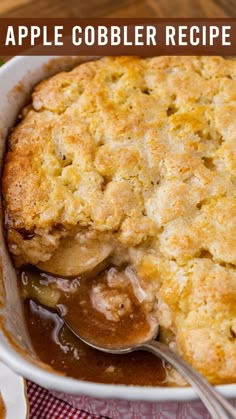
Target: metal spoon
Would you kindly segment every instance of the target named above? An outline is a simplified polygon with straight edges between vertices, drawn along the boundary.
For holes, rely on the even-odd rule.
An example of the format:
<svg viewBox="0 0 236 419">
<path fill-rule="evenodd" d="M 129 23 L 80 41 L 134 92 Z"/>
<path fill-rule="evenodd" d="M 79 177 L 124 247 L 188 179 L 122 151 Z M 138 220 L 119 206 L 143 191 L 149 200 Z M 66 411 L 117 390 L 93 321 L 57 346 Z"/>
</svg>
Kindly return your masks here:
<svg viewBox="0 0 236 419">
<path fill-rule="evenodd" d="M 124 336 L 120 338 L 121 345 L 116 339 L 115 347 L 112 344 L 112 332 L 108 345 L 102 338 L 102 334 L 97 333 L 94 342 L 94 337 L 91 337 L 91 331 L 93 331 L 90 314 L 87 318 L 89 323 L 87 329 L 84 325 L 84 318 L 82 322 L 78 321 L 78 316 L 75 322 L 74 316 L 67 313 L 65 317 L 63 316 L 65 323 L 75 336 L 94 349 L 111 354 L 127 354 L 127 353 L 139 350 L 144 350 L 148 351 L 167 362 L 179 372 L 193 388 L 200 398 L 211 415 L 215 419 L 229 419 L 236 418 L 236 410 L 225 398 L 221 396 L 209 382 L 189 364 L 182 358 L 172 350 L 167 345 L 155 340 L 158 334 L 157 327 L 151 330 L 152 335 L 147 336 L 147 330 L 144 326 L 144 335 L 140 334 L 140 329 L 137 337 L 137 323 L 134 327 L 136 332 L 136 336 L 134 339 L 135 333 L 131 334 L 133 336 L 133 340 L 131 343 L 130 338 L 125 344 L 125 335 L 131 335 L 124 330 Z M 98 328 L 98 324 L 94 320 L 94 327 Z M 80 330 L 80 324 L 83 324 L 82 330 Z M 120 335 L 120 330 L 116 333 Z M 141 327 L 146 325 L 142 324 Z"/>
</svg>

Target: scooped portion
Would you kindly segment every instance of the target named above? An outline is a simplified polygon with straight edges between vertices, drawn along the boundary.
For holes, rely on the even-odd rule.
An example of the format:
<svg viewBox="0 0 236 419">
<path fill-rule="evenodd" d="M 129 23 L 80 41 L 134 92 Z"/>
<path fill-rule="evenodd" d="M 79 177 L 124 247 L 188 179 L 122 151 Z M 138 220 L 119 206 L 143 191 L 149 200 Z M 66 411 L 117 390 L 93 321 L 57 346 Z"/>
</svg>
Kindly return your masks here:
<svg viewBox="0 0 236 419">
<path fill-rule="evenodd" d="M 131 267 L 131 278 L 142 304 L 142 298 L 149 302 L 160 326 L 160 338 L 168 343 L 214 383 L 236 382 L 236 334 L 235 330 L 236 302 L 235 278 L 236 272 L 236 237 L 233 233 L 236 229 L 236 101 L 236 61 L 215 57 L 156 57 L 144 59 L 136 57 L 108 57 L 83 64 L 69 72 L 57 74 L 35 87 L 30 104 L 20 113 L 21 120 L 10 133 L 2 180 L 8 246 L 16 266 L 33 265 L 45 272 L 64 278 L 89 277 L 113 267 L 120 270 Z"/>
<path fill-rule="evenodd" d="M 108 348 L 126 348 L 151 339 L 158 334 L 158 323 L 155 317 L 155 301 L 150 304 L 144 291 L 143 292 L 144 296 L 141 300 L 137 288 L 131 279 L 131 275 L 135 275 L 130 267 L 120 270 L 114 268 L 109 268 L 98 274 L 89 278 L 71 279 L 61 279 L 53 277 L 47 274 L 41 274 L 35 270 L 30 270 L 24 271 L 24 280 L 22 283 L 21 292 L 24 300 L 33 300 L 37 303 L 52 309 L 60 313 L 62 317 L 72 329 L 76 333 L 81 337 L 96 345 Z"/>
</svg>

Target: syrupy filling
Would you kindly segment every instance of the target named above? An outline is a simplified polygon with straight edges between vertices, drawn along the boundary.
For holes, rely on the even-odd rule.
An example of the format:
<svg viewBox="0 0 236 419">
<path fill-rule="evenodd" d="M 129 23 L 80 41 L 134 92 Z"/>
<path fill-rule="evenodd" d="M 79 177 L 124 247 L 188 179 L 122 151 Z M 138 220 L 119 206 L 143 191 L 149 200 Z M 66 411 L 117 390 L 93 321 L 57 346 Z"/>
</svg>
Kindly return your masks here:
<svg viewBox="0 0 236 419">
<path fill-rule="evenodd" d="M 66 279 L 53 276 L 40 271 L 35 268 L 29 266 L 23 268 L 20 273 L 20 280 L 21 294 L 24 304 L 26 323 L 33 346 L 40 359 L 53 367 L 69 376 L 95 382 L 142 385 L 176 385 L 175 373 L 160 360 L 148 353 L 140 352 L 123 355 L 114 355 L 106 354 L 90 348 L 73 335 L 63 320 L 63 316 L 74 329 L 78 328 L 82 336 L 101 345 L 107 345 L 122 346 L 122 341 L 127 344 L 144 339 L 142 334 L 153 335 L 159 326 L 155 317 L 156 302 L 147 298 L 146 291 L 141 287 L 133 269 L 129 266 L 110 267 L 95 275 Z"/>
</svg>

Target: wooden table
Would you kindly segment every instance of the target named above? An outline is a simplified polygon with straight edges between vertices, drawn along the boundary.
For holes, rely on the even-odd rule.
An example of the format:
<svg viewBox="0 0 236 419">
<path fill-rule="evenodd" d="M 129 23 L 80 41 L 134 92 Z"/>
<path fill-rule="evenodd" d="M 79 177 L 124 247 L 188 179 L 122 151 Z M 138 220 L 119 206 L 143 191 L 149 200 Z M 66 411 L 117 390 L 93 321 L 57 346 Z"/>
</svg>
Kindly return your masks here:
<svg viewBox="0 0 236 419">
<path fill-rule="evenodd" d="M 194 17 L 236 17 L 236 0 L 0 0 L 0 16 L 3 17 L 103 17 Z"/>
</svg>

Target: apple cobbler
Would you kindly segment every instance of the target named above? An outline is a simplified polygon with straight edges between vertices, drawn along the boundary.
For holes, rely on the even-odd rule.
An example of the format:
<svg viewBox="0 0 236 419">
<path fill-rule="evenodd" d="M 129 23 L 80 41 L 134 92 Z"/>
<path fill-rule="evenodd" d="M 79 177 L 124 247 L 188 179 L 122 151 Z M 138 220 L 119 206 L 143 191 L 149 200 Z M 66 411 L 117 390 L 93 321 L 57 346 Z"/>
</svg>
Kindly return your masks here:
<svg viewBox="0 0 236 419">
<path fill-rule="evenodd" d="M 38 310 L 65 304 L 65 298 L 81 301 L 80 286 L 93 278 L 102 277 L 101 284 L 97 283 L 92 287 L 91 304 L 107 320 L 117 321 L 131 312 L 133 301 L 127 289 L 128 283 L 132 288 L 135 298 L 151 321 L 160 325 L 160 337 L 209 379 L 212 383 L 228 383 L 236 381 L 236 237 L 234 233 L 236 226 L 236 61 L 215 57 L 157 57 L 144 59 L 132 57 L 113 57 L 87 62 L 66 73 L 61 73 L 42 82 L 34 89 L 31 103 L 23 109 L 19 122 L 10 134 L 3 175 L 3 193 L 6 213 L 5 220 L 9 249 L 22 280 L 23 298 L 42 304 Z"/>
</svg>

